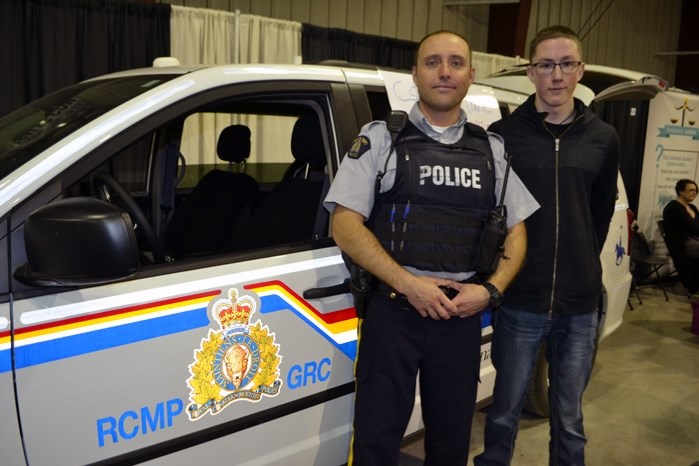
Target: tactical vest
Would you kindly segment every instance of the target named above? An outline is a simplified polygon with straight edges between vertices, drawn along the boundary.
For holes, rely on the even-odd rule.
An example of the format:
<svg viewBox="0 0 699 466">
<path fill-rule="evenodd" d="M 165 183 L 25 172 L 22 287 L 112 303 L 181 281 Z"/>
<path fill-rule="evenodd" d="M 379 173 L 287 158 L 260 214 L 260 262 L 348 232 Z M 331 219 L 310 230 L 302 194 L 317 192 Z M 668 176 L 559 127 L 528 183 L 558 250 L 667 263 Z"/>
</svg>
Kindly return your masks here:
<svg viewBox="0 0 699 466">
<path fill-rule="evenodd" d="M 481 127 L 467 123 L 462 138 L 454 144 L 445 144 L 435 141 L 409 122 L 395 140 L 395 154 L 397 165 L 394 185 L 389 191 L 377 195 L 367 225 L 394 259 L 400 264 L 424 270 L 450 272 L 467 272 L 473 270 L 473 263 L 483 227 L 484 218 L 495 206 L 495 177 L 493 157 L 487 134 Z"/>
</svg>

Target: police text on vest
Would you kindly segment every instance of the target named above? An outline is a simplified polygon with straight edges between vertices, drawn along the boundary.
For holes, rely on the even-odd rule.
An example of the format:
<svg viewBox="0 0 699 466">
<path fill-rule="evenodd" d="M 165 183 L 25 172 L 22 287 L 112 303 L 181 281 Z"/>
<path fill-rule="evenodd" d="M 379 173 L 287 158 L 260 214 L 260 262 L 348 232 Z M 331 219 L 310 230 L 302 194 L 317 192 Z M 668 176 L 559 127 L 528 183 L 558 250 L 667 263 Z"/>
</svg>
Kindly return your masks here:
<svg viewBox="0 0 699 466">
<path fill-rule="evenodd" d="M 426 180 L 431 180 L 432 184 L 436 186 L 450 186 L 472 188 L 477 189 L 481 189 L 480 178 L 480 170 L 471 169 L 467 168 L 455 167 L 420 165 L 420 185 L 425 185 Z"/>
</svg>

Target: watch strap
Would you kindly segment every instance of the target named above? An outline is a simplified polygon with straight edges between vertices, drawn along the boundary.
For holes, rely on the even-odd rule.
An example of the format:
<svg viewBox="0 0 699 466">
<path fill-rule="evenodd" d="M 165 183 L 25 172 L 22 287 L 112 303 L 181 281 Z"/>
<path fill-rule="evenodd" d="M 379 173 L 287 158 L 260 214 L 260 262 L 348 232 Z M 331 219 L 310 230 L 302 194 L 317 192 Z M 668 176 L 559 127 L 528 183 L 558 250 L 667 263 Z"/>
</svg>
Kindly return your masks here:
<svg viewBox="0 0 699 466">
<path fill-rule="evenodd" d="M 500 306 L 502 301 L 503 295 L 492 283 L 488 282 L 484 282 L 482 285 L 486 288 L 490 295 L 489 304 L 492 308 L 496 308 Z"/>
</svg>

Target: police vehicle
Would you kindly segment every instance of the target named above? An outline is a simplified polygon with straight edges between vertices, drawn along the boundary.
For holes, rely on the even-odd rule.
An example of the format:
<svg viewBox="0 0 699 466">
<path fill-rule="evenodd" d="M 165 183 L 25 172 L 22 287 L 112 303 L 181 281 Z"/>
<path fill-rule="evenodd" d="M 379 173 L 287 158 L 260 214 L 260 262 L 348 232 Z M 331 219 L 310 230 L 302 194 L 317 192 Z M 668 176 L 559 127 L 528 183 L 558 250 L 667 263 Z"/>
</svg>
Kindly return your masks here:
<svg viewBox="0 0 699 466">
<path fill-rule="evenodd" d="M 354 359 L 357 345 L 356 316 L 345 282 L 349 278 L 320 203 L 343 156 L 363 124 L 415 99 L 409 75 L 348 67 L 301 65 L 239 65 L 191 68 L 168 66 L 123 72 L 89 80 L 48 95 L 0 119 L 0 447 L 3 465 L 146 464 L 328 465 L 345 463 L 351 431 Z M 619 325 L 629 287 L 626 216 L 612 227 L 602 255 L 605 267 L 602 337 Z M 525 97 L 476 86 L 465 105 L 472 119 L 485 125 Z M 480 402 L 490 397 L 494 373 L 490 359 L 490 326 L 484 313 Z M 421 428 L 419 415 L 413 416 L 407 435 Z M 617 213 L 625 212 L 625 194 L 621 186 Z"/>
</svg>

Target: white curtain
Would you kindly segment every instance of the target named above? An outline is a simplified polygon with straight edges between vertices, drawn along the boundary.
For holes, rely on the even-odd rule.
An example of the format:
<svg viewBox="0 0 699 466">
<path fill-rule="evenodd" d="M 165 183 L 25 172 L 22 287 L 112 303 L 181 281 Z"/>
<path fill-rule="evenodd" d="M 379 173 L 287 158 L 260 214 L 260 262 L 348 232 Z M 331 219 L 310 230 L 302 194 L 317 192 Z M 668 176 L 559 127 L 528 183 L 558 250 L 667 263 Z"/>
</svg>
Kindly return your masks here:
<svg viewBox="0 0 699 466">
<path fill-rule="evenodd" d="M 240 14 L 240 63 L 269 63 L 290 64 L 301 61 L 301 23 L 297 22 L 276 19 L 244 14 Z"/>
<path fill-rule="evenodd" d="M 181 65 L 247 63 L 267 63 L 290 64 L 301 59 L 301 23 L 232 12 L 172 5 L 171 24 L 171 54 L 180 60 Z"/>
<path fill-rule="evenodd" d="M 288 64 L 300 62 L 301 50 L 301 23 L 217 10 L 185 7 L 172 5 L 171 24 L 171 54 L 186 66 L 243 63 L 265 63 Z M 255 163 L 257 154 L 288 152 L 288 140 L 267 141 L 256 137 L 258 125 L 264 124 L 264 117 L 231 117 L 227 115 L 214 115 L 208 114 L 188 119 L 181 144 L 180 150 L 190 165 L 212 164 L 221 163 L 216 154 L 216 145 L 219 133 L 228 125 L 240 123 L 250 127 L 252 135 L 252 145 L 250 162 Z"/>
<path fill-rule="evenodd" d="M 171 56 L 178 58 L 182 65 L 189 66 L 202 64 L 207 65 L 234 63 L 235 46 L 239 43 L 236 32 L 236 13 L 215 10 L 185 7 L 172 5 L 171 22 Z"/>
</svg>

